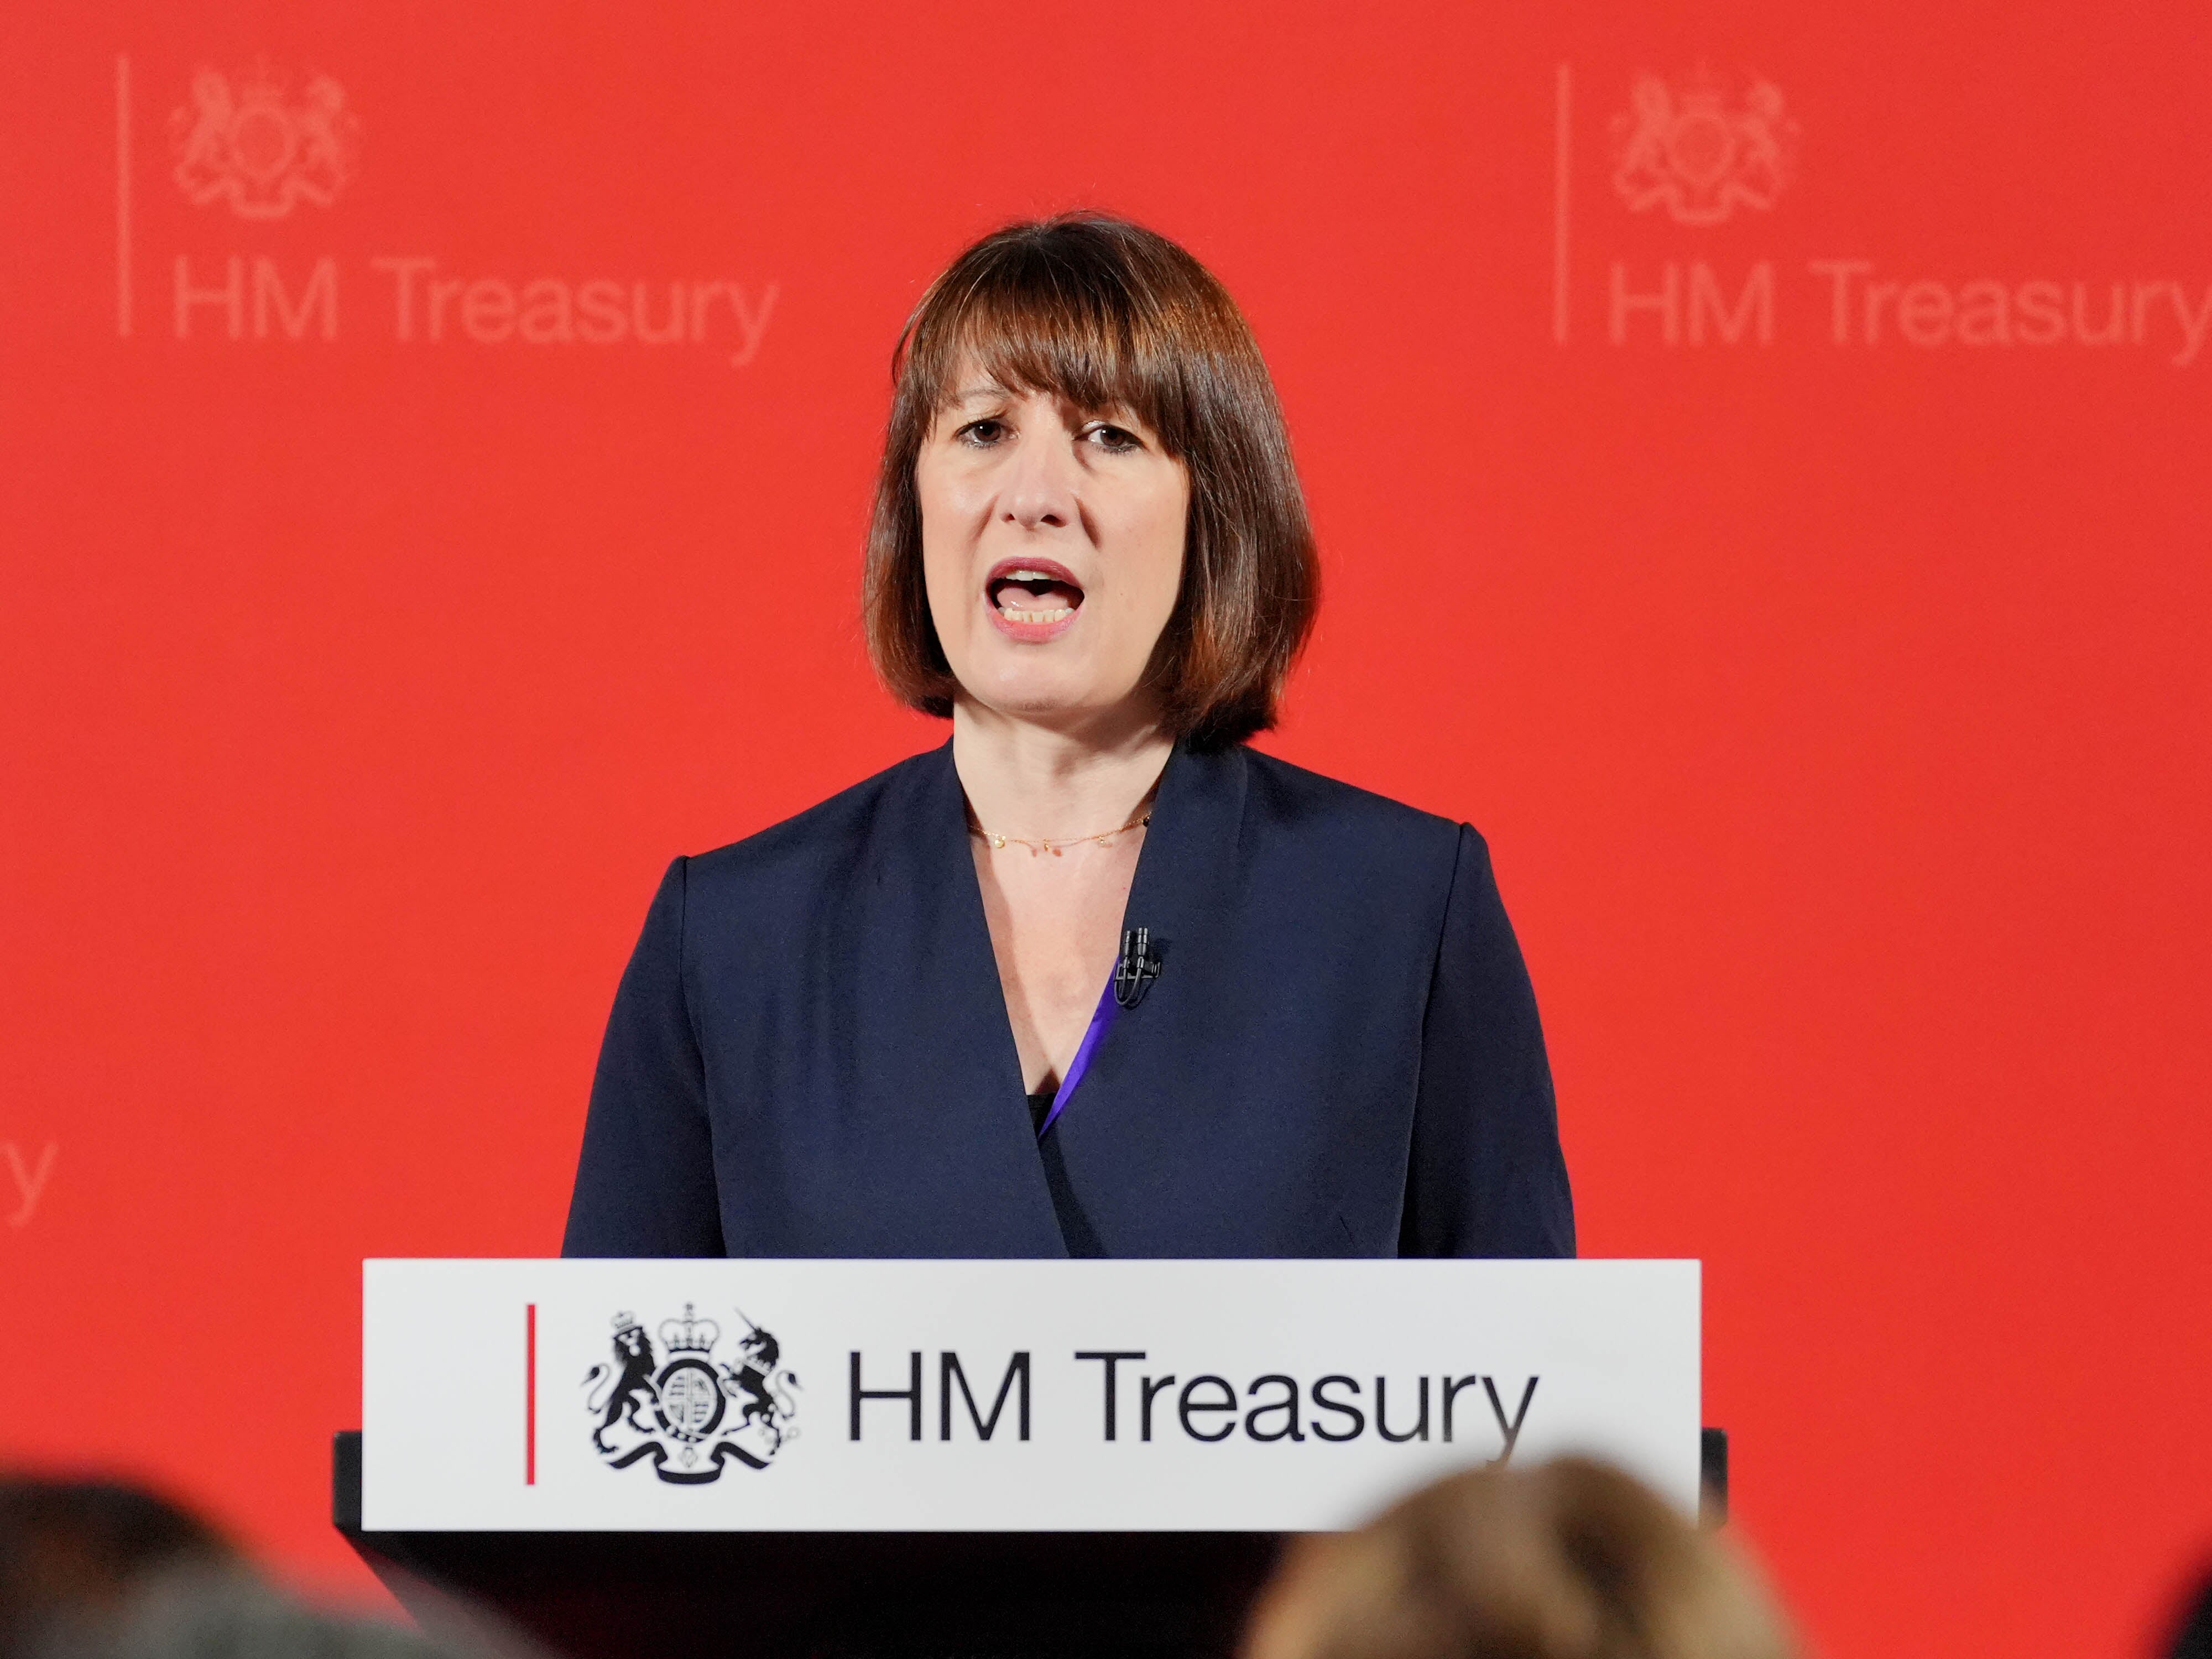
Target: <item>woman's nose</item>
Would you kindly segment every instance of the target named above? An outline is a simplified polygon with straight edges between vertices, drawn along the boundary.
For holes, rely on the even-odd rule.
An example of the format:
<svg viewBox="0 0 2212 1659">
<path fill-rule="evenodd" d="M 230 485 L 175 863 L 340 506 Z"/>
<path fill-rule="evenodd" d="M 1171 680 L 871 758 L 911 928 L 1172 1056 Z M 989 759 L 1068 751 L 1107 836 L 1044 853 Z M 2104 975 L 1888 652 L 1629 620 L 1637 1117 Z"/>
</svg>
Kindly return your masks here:
<svg viewBox="0 0 2212 1659">
<path fill-rule="evenodd" d="M 1002 502 L 1002 516 L 1028 530 L 1068 526 L 1075 521 L 1074 463 L 1066 444 L 1055 434 L 1021 444 L 1018 447 Z"/>
</svg>

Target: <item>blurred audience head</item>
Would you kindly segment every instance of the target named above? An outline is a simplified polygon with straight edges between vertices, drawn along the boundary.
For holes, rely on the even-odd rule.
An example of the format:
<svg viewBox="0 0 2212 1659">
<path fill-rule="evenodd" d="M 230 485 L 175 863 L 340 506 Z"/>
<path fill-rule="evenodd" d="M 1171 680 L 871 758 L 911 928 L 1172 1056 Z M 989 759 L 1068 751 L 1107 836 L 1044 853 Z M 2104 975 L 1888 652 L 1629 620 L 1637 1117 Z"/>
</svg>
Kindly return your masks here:
<svg viewBox="0 0 2212 1659">
<path fill-rule="evenodd" d="M 1596 1462 L 1569 1457 L 1527 1469 L 1498 1465 L 1449 1477 L 1407 1498 L 1358 1532 L 1299 1540 L 1262 1597 L 1246 1636 L 1244 1659 L 1787 1659 L 1793 1650 L 1781 1616 L 1747 1565 L 1629 1475 Z"/>
<path fill-rule="evenodd" d="M 243 1571 L 243 1564 L 232 1547 L 204 1522 L 157 1497 L 125 1485 L 0 1477 L 0 1659 L 33 1652 L 58 1626 L 87 1627 L 116 1616 L 133 1594 L 154 1580 L 173 1573 L 214 1574 Z"/>
<path fill-rule="evenodd" d="M 2168 1659 L 2212 1659 L 2212 1571 L 2208 1571 L 2182 1610 L 2168 1650 Z"/>
<path fill-rule="evenodd" d="M 449 1652 L 408 1629 L 311 1610 L 248 1577 L 185 1572 L 157 1578 L 131 1596 L 116 1616 L 98 1626 L 50 1644 L 27 1659 L 446 1659 Z"/>
<path fill-rule="evenodd" d="M 447 1651 L 404 1629 L 319 1613 L 298 1605 L 257 1578 L 240 1553 L 202 1520 L 150 1493 L 122 1485 L 0 1477 L 0 1659 L 436 1659 Z"/>
</svg>

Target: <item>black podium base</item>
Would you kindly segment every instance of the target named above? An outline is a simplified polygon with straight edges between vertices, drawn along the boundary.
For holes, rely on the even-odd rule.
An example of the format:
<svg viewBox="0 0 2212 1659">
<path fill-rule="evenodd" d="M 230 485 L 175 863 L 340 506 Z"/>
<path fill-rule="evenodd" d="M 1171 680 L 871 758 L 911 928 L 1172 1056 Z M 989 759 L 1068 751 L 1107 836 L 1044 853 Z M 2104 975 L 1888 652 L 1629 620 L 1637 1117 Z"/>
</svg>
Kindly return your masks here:
<svg viewBox="0 0 2212 1659">
<path fill-rule="evenodd" d="M 358 1553 L 428 1631 L 457 1631 L 498 1647 L 500 1625 L 566 1659 L 665 1659 L 680 1653 L 741 1652 L 749 1659 L 1224 1659 L 1280 1546 L 1278 1534 L 1205 1533 L 774 1534 L 717 1533 L 365 1533 L 360 1527 L 360 1436 L 337 1437 L 333 1518 Z"/>
<path fill-rule="evenodd" d="M 1233 1655 L 1242 1620 L 1279 1554 L 1281 1534 L 1241 1533 L 365 1533 L 361 1527 L 362 1435 L 348 1431 L 335 1437 L 332 1518 L 358 1553 L 428 1631 L 456 1632 L 495 1652 L 539 1650 L 566 1659 L 663 1659 L 689 1652 L 742 1652 L 745 1659 L 1215 1659 Z M 1729 1441 L 1723 1430 L 1704 1431 L 1705 1522 L 1716 1526 L 1726 1519 Z"/>
</svg>

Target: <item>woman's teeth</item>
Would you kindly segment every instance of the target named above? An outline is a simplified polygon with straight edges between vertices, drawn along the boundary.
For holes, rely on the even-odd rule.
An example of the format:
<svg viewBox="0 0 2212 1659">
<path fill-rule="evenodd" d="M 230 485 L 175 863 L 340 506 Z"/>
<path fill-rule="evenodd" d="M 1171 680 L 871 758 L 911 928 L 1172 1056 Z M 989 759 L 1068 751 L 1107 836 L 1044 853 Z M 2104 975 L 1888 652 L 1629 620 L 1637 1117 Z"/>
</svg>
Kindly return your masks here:
<svg viewBox="0 0 2212 1659">
<path fill-rule="evenodd" d="M 1016 570 L 996 582 L 994 600 L 1007 620 L 1022 624 L 1048 623 L 1065 620 L 1079 601 L 1060 579 L 1036 571 Z"/>
</svg>

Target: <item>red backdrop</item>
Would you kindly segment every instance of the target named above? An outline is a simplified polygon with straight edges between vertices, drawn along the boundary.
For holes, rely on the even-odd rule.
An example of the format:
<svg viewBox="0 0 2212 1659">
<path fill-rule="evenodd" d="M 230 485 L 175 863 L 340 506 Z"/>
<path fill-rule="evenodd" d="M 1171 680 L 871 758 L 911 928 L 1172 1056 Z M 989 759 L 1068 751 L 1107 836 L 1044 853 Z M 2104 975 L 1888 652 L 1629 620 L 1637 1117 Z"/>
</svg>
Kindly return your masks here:
<svg viewBox="0 0 2212 1659">
<path fill-rule="evenodd" d="M 2212 1535 L 2208 955 L 2207 385 L 2212 385 L 2212 70 L 2196 8 L 2166 6 L 1372 5 L 349 7 L 209 1 L 20 9 L 5 27 L 0 326 L 6 647 L 0 654 L 0 1453 L 157 1477 L 310 1578 L 362 1583 L 326 1522 L 326 1434 L 357 1419 L 357 1266 L 363 1255 L 535 1255 L 555 1249 L 605 1007 L 664 861 L 745 835 L 939 737 L 873 689 L 858 641 L 856 560 L 894 334 L 925 279 L 969 238 L 1011 216 L 1099 204 L 1183 238 L 1243 299 L 1280 380 L 1325 545 L 1328 605 L 1276 749 L 1295 760 L 1475 823 L 1488 834 L 1546 1012 L 1586 1251 L 1706 1261 L 1709 1417 L 1737 1435 L 1739 1520 L 1829 1654 L 2137 1653 Z"/>
</svg>

